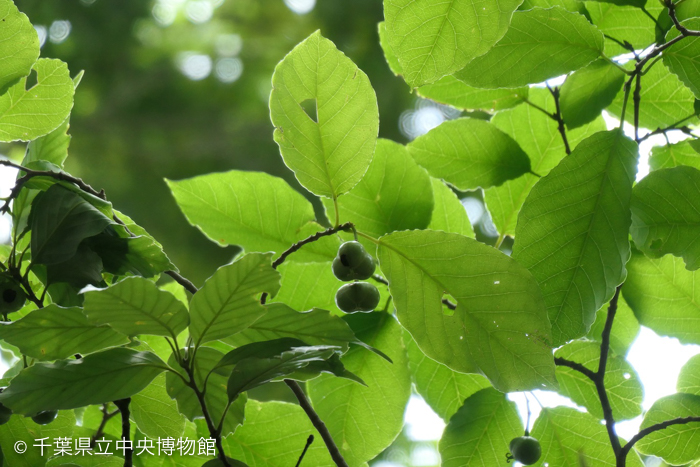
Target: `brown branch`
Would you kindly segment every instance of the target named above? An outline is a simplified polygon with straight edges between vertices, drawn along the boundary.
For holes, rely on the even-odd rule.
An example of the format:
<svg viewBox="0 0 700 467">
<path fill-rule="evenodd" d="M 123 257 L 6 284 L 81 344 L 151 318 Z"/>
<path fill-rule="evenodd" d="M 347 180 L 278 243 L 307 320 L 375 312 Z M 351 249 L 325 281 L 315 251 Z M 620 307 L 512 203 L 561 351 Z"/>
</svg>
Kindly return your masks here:
<svg viewBox="0 0 700 467">
<path fill-rule="evenodd" d="M 103 404 L 101 411 L 103 415 L 100 424 L 97 429 L 95 433 L 91 439 L 91 446 L 94 446 L 96 440 L 102 437 L 104 433 L 104 429 L 108 421 L 120 412 L 118 409 L 112 412 L 107 412 L 107 404 Z"/>
<path fill-rule="evenodd" d="M 637 434 L 631 438 L 629 442 L 622 448 L 619 457 L 618 465 L 624 466 L 626 456 L 635 444 L 645 437 L 657 431 L 659 431 L 674 425 L 685 424 L 695 422 L 700 422 L 700 416 L 690 416 L 688 417 L 678 418 L 658 423 L 650 426 L 642 430 Z"/>
<path fill-rule="evenodd" d="M 689 30 L 681 24 L 677 17 L 676 12 L 676 7 L 675 3 L 671 0 L 665 0 L 664 3 L 668 9 L 669 15 L 675 26 L 681 34 L 683 36 L 700 36 L 700 31 Z"/>
<path fill-rule="evenodd" d="M 604 380 L 610 348 L 610 336 L 614 319 L 616 314 L 618 301 L 622 286 L 618 286 L 613 297 L 610 302 L 606 322 L 602 334 L 601 348 L 599 366 L 594 380 L 603 411 L 606 427 L 615 456 L 618 457 L 621 451 L 621 447 L 618 436 L 615 431 L 615 422 L 610 402 L 605 387 Z"/>
<path fill-rule="evenodd" d="M 122 427 L 122 432 L 121 436 L 122 440 L 125 444 L 124 455 L 124 467 L 133 467 L 133 447 L 131 446 L 127 447 L 127 442 L 130 442 L 130 413 L 129 406 L 131 399 L 129 398 L 113 401 L 121 413 Z"/>
<path fill-rule="evenodd" d="M 565 151 L 567 155 L 571 154 L 571 150 L 569 144 L 566 132 L 566 130 L 563 118 L 561 114 L 560 103 L 560 90 L 558 87 L 552 88 L 547 84 L 547 87 L 551 94 L 554 99 L 555 103 L 556 112 L 553 114 L 553 118 L 557 121 L 558 126 L 558 130 L 562 138 L 565 147 Z"/>
<path fill-rule="evenodd" d="M 348 465 L 342 456 L 326 426 L 314 410 L 303 391 L 301 387 L 296 381 L 288 379 L 283 380 L 295 395 L 301 406 L 324 441 L 332 459 L 338 467 L 348 467 Z"/>
<path fill-rule="evenodd" d="M 354 228 L 353 224 L 349 222 L 345 223 L 316 233 L 294 244 L 286 250 L 272 263 L 272 267 L 275 269 L 285 261 L 288 256 L 302 248 L 305 245 L 316 241 L 323 237 L 332 235 L 340 231 L 346 231 Z M 265 304 L 268 295 L 265 291 L 260 298 L 260 304 Z"/>
<path fill-rule="evenodd" d="M 596 376 L 595 372 L 594 372 L 583 365 L 579 363 L 562 358 L 558 357 L 555 357 L 554 360 L 555 365 L 560 366 L 568 367 L 577 371 L 581 373 L 593 381 L 595 381 Z"/>
<path fill-rule="evenodd" d="M 302 461 L 309 447 L 310 447 L 314 440 L 314 436 L 313 435 L 309 435 L 306 442 L 305 446 L 301 454 L 295 467 L 300 467 Z"/>
</svg>

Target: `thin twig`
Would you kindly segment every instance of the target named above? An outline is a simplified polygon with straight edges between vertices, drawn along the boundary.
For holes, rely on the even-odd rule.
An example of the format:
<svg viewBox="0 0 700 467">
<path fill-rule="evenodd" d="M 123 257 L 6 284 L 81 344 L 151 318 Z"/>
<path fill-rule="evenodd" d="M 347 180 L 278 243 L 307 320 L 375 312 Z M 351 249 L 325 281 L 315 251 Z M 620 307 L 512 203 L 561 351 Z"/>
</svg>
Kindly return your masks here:
<svg viewBox="0 0 700 467">
<path fill-rule="evenodd" d="M 302 248 L 305 245 L 316 241 L 323 237 L 332 235 L 340 231 L 352 230 L 354 226 L 351 222 L 347 222 L 316 233 L 292 245 L 279 256 L 272 264 L 273 269 L 275 269 L 285 261 L 288 256 Z M 268 294 L 266 292 L 261 295 L 260 303 L 265 305 Z"/>
<path fill-rule="evenodd" d="M 690 416 L 688 417 L 678 418 L 658 423 L 650 426 L 642 430 L 630 439 L 630 441 L 621 449 L 620 456 L 623 461 L 622 465 L 624 465 L 624 460 L 626 456 L 635 444 L 645 437 L 657 431 L 659 431 L 674 425 L 685 424 L 695 422 L 700 422 L 700 416 Z"/>
<path fill-rule="evenodd" d="M 555 365 L 560 366 L 568 367 L 577 371 L 581 373 L 587 377 L 594 382 L 596 377 L 595 371 L 594 372 L 583 365 L 579 363 L 572 361 L 559 357 L 555 357 L 554 361 Z"/>
<path fill-rule="evenodd" d="M 565 151 L 567 155 L 571 154 L 571 151 L 568 140 L 564 121 L 562 117 L 560 105 L 560 90 L 558 87 L 552 88 L 547 84 L 547 87 L 551 94 L 554 99 L 555 103 L 556 113 L 553 114 L 553 118 L 557 121 L 558 126 L 558 130 L 562 138 L 565 147 Z"/>
<path fill-rule="evenodd" d="M 641 73 L 635 73 L 635 87 L 633 95 L 634 115 L 634 133 L 635 141 L 639 143 L 639 118 L 641 98 Z"/>
<path fill-rule="evenodd" d="M 94 446 L 96 440 L 102 437 L 104 433 L 104 429 L 108 421 L 116 415 L 120 413 L 120 411 L 116 410 L 112 412 L 107 412 L 107 404 L 103 404 L 101 411 L 103 415 L 100 424 L 97 429 L 95 433 L 91 439 L 91 445 Z"/>
<path fill-rule="evenodd" d="M 668 9 L 669 15 L 675 26 L 681 34 L 683 36 L 700 36 L 700 31 L 689 30 L 681 24 L 677 17 L 676 12 L 676 6 L 672 0 L 665 0 L 664 3 Z"/>
<path fill-rule="evenodd" d="M 304 448 L 301 454 L 295 467 L 300 467 L 302 461 L 309 447 L 310 447 L 314 440 L 314 436 L 313 435 L 309 435 Z"/>
<path fill-rule="evenodd" d="M 301 387 L 295 380 L 285 379 L 284 381 L 294 394 L 299 402 L 299 403 L 316 429 L 320 434 L 325 443 L 328 450 L 333 460 L 338 467 L 348 467 L 348 465 L 342 456 L 326 426 L 314 410 L 303 391 Z"/>
<path fill-rule="evenodd" d="M 694 113 L 680 120 L 665 128 L 659 128 L 637 139 L 639 144 L 640 143 L 654 135 L 660 134 L 664 134 L 669 131 L 681 131 L 685 133 L 686 131 L 690 131 L 690 128 L 686 126 L 678 126 L 686 121 L 698 115 Z"/>
</svg>

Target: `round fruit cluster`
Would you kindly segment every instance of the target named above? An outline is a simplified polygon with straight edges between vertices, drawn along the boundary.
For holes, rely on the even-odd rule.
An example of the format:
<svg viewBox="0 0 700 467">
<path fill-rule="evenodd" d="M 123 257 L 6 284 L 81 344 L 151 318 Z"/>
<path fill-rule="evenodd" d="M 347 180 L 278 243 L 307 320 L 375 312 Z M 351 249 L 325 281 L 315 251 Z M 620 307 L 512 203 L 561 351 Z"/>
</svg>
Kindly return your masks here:
<svg viewBox="0 0 700 467">
<path fill-rule="evenodd" d="M 26 295 L 20 284 L 16 281 L 7 273 L 0 273 L 0 314 L 5 316 L 22 308 L 26 301 Z"/>
<path fill-rule="evenodd" d="M 541 457 L 541 449 L 539 441 L 535 438 L 528 435 L 515 438 L 510 442 L 509 448 L 513 459 L 524 465 L 531 465 L 536 463 Z"/>
<path fill-rule="evenodd" d="M 370 278 L 375 270 L 375 262 L 371 255 L 367 253 L 362 244 L 356 241 L 352 241 L 341 244 L 338 253 L 332 264 L 332 269 L 335 277 L 342 281 L 354 281 L 340 287 L 336 294 L 335 300 L 339 309 L 347 313 L 364 312 L 372 312 L 379 303 L 380 297 L 378 289 L 372 284 L 360 281 Z"/>
</svg>

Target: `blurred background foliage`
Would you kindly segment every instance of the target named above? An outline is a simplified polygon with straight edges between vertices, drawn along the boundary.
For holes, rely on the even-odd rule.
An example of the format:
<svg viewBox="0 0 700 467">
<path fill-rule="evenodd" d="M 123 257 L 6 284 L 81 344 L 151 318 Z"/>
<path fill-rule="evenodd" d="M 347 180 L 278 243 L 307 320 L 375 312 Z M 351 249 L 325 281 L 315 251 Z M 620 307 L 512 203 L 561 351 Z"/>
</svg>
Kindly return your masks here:
<svg viewBox="0 0 700 467">
<path fill-rule="evenodd" d="M 116 208 L 128 214 L 164 244 L 165 250 L 186 276 L 199 285 L 219 266 L 230 261 L 236 251 L 232 246 L 223 251 L 186 223 L 162 178 L 180 179 L 207 173 L 236 169 L 267 172 L 282 177 L 306 195 L 282 161 L 272 135 L 268 104 L 273 67 L 298 43 L 318 28 L 365 71 L 378 94 L 381 122 L 380 136 L 406 142 L 398 124 L 401 112 L 414 105 L 414 99 L 404 82 L 390 73 L 378 42 L 377 23 L 383 19 L 382 2 L 373 0 L 203 0 L 15 0 L 18 7 L 36 26 L 42 45 L 42 56 L 66 60 L 73 75 L 84 69 L 86 74 L 77 90 L 70 131 L 73 137 L 66 169 L 99 189 L 103 187 Z M 1 151 L 19 160 L 24 149 L 18 145 Z"/>
</svg>

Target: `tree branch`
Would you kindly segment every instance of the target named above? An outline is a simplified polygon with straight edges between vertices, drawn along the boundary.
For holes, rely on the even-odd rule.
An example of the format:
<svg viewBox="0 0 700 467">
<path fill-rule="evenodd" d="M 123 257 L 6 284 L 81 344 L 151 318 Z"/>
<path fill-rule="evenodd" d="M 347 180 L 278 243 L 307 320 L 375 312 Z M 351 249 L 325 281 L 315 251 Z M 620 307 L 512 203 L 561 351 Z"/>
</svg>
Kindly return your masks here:
<svg viewBox="0 0 700 467">
<path fill-rule="evenodd" d="M 130 413 L 129 406 L 131 399 L 129 398 L 113 401 L 121 413 L 122 427 L 122 432 L 121 436 L 122 440 L 125 444 L 124 455 L 124 467 L 133 467 L 133 447 L 126 448 L 126 443 L 130 441 Z"/>
<path fill-rule="evenodd" d="M 304 448 L 301 454 L 295 467 L 300 467 L 302 461 L 309 447 L 310 447 L 314 440 L 314 436 L 313 435 L 309 435 Z"/>
<path fill-rule="evenodd" d="M 565 149 L 567 155 L 571 154 L 571 150 L 569 144 L 566 132 L 564 121 L 561 114 L 560 103 L 560 90 L 558 87 L 552 88 L 547 84 L 548 91 L 549 90 L 553 97 L 555 102 L 556 112 L 552 117 L 558 122 L 558 129 L 564 143 Z"/>
<path fill-rule="evenodd" d="M 631 438 L 629 442 L 621 449 L 620 456 L 622 460 L 622 464 L 624 467 L 624 461 L 626 456 L 635 444 L 645 437 L 657 431 L 659 431 L 674 425 L 685 424 L 695 422 L 700 422 L 700 416 L 690 416 L 688 417 L 678 418 L 666 421 L 647 427 Z"/>
<path fill-rule="evenodd" d="M 621 451 L 621 447 L 618 436 L 615 431 L 615 422 L 610 403 L 605 387 L 604 381 L 606 368 L 610 349 L 610 336 L 616 312 L 621 286 L 618 286 L 613 297 L 610 302 L 606 322 L 602 334 L 601 350 L 598 369 L 594 380 L 603 411 L 606 427 L 615 456 L 618 457 Z"/>
<path fill-rule="evenodd" d="M 332 458 L 338 467 L 348 467 L 348 465 L 345 461 L 335 443 L 330 433 L 324 423 L 314 410 L 300 386 L 295 380 L 285 379 L 284 381 L 294 394 L 310 420 L 323 439 Z"/>
<path fill-rule="evenodd" d="M 595 383 L 596 374 L 592 371 L 583 365 L 579 363 L 562 358 L 556 356 L 554 360 L 556 366 L 562 366 L 571 368 L 581 373 L 590 379 Z"/>
<path fill-rule="evenodd" d="M 332 235 L 338 232 L 353 229 L 354 225 L 347 221 L 346 223 L 318 232 L 294 244 L 282 253 L 272 264 L 273 269 L 275 269 L 285 261 L 288 256 L 302 248 L 305 245 L 316 241 L 323 237 Z M 260 301 L 261 304 L 265 304 L 268 294 L 263 292 Z"/>
<path fill-rule="evenodd" d="M 683 36 L 700 36 L 700 31 L 689 30 L 681 24 L 677 17 L 676 12 L 676 7 L 675 3 L 671 0 L 665 0 L 664 3 L 669 11 L 669 15 L 675 26 L 681 34 Z"/>
</svg>

